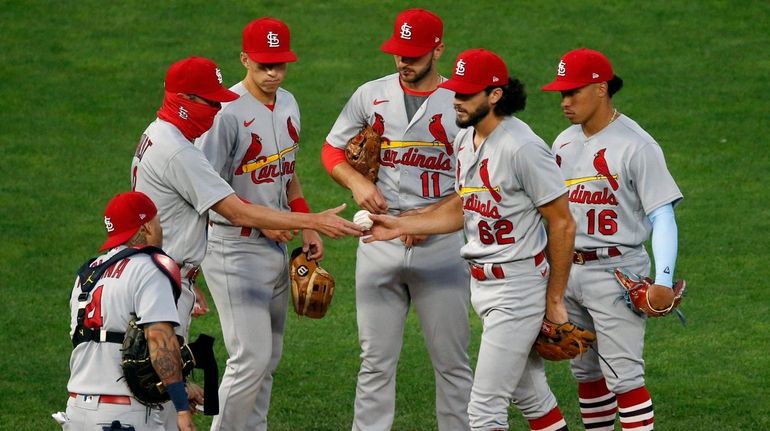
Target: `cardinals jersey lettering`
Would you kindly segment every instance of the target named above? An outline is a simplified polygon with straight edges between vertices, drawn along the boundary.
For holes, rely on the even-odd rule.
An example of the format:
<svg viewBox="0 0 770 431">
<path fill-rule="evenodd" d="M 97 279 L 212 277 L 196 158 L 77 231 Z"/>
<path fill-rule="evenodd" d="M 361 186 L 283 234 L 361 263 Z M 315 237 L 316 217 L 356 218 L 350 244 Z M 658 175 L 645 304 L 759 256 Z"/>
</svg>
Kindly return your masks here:
<svg viewBox="0 0 770 431">
<path fill-rule="evenodd" d="M 558 198 L 566 192 L 562 176 L 547 145 L 522 121 L 514 117 L 507 117 L 475 151 L 473 145 L 474 128 L 460 130 L 456 142 L 458 164 L 456 190 L 463 202 L 466 245 L 460 250 L 463 257 L 477 263 L 503 263 L 533 257 L 546 247 L 547 237 L 541 216 L 537 208 Z"/>
<path fill-rule="evenodd" d="M 233 189 L 214 171 L 204 154 L 187 140 L 175 126 L 157 118 L 145 131 L 138 145 L 138 150 L 133 159 L 131 168 L 133 189 L 145 193 L 157 206 L 164 237 L 163 250 L 180 265 L 185 264 L 199 265 L 205 255 L 207 212 L 211 206 L 233 193 Z"/>
<path fill-rule="evenodd" d="M 86 314 L 84 321 L 86 327 L 99 328 L 114 332 L 125 332 L 132 313 L 140 318 L 139 323 L 167 322 L 178 325 L 178 315 L 169 279 L 156 266 L 148 255 L 137 254 L 115 264 L 95 285 L 85 309 Z M 71 375 L 67 387 L 69 392 L 84 394 L 97 394 L 130 395 L 128 387 L 122 377 L 120 344 L 107 342 L 83 342 L 73 349 L 70 360 Z M 71 293 L 70 304 L 71 314 L 70 337 L 77 327 L 78 299 L 81 290 L 77 279 Z M 113 249 L 101 256 L 94 262 L 94 266 L 105 261 L 125 247 L 121 246 Z"/>
<path fill-rule="evenodd" d="M 375 131 L 385 138 L 381 150 L 381 162 L 377 185 L 386 199 L 389 209 L 393 212 L 424 207 L 452 193 L 454 186 L 455 157 L 452 144 L 458 131 L 455 121 L 456 115 L 452 104 L 453 92 L 440 88 L 430 94 L 415 113 L 410 122 L 407 118 L 403 91 L 398 74 L 392 74 L 363 85 L 356 90 L 340 114 L 326 139 L 329 144 L 342 150 L 348 141 L 367 123 L 372 125 Z"/>
<path fill-rule="evenodd" d="M 282 210 L 289 211 L 287 189 L 294 173 L 300 133 L 300 117 L 298 105 L 292 94 L 281 88 L 277 89 L 275 105 L 272 110 L 252 96 L 241 81 L 229 89 L 242 97 L 232 102 L 223 104 L 222 110 L 218 114 L 211 129 L 195 141 L 197 146 L 205 155 L 222 178 L 230 184 L 238 195 L 252 203 Z M 223 216 L 211 211 L 211 220 L 219 223 L 230 224 Z"/>
<path fill-rule="evenodd" d="M 662 150 L 655 140 L 634 121 L 622 115 L 598 133 L 586 139 L 580 125 L 573 125 L 561 133 L 556 139 L 552 147 L 569 189 L 570 210 L 577 224 L 575 249 L 584 250 L 613 246 L 639 247 L 647 240 L 651 232 L 651 223 L 646 215 L 668 203 L 678 203 L 683 196 L 667 168 Z"/>
</svg>

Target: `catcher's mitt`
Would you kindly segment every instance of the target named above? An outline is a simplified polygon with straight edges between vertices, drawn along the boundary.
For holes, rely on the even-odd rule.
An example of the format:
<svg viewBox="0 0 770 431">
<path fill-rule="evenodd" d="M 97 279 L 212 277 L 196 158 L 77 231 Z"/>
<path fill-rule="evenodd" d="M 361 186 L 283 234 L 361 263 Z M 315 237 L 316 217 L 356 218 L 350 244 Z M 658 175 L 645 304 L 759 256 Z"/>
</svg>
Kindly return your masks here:
<svg viewBox="0 0 770 431">
<path fill-rule="evenodd" d="M 596 341 L 596 337 L 594 333 L 570 322 L 559 324 L 544 319 L 540 333 L 535 342 L 534 346 L 539 355 L 545 359 L 555 361 L 570 359 L 586 352 L 591 345 Z"/>
<path fill-rule="evenodd" d="M 621 287 L 622 297 L 631 310 L 640 315 L 646 315 L 650 317 L 659 317 L 667 315 L 673 311 L 678 315 L 683 324 L 685 323 L 684 316 L 677 308 L 681 301 L 686 289 L 686 284 L 684 280 L 679 280 L 673 285 L 674 299 L 670 306 L 664 309 L 656 309 L 652 307 L 649 301 L 650 289 L 654 283 L 650 278 L 626 271 L 620 268 L 616 268 L 613 273 Z"/>
<path fill-rule="evenodd" d="M 347 143 L 345 149 L 345 156 L 348 163 L 357 171 L 373 182 L 377 181 L 379 167 L 380 165 L 380 153 L 382 137 L 369 125 L 366 125 L 353 137 Z"/>
<path fill-rule="evenodd" d="M 335 284 L 334 278 L 325 270 L 319 266 L 315 260 L 308 259 L 307 254 L 303 252 L 301 246 L 292 251 L 290 266 L 291 290 L 294 309 L 298 315 L 318 319 L 324 317 L 331 302 L 333 295 Z"/>
<path fill-rule="evenodd" d="M 151 362 L 148 345 L 142 328 L 137 325 L 133 318 L 129 323 L 123 342 L 121 366 L 125 380 L 134 397 L 141 403 L 150 407 L 157 407 L 170 399 L 164 387 Z M 182 368 L 183 377 L 187 377 L 195 366 L 194 358 L 188 346 L 184 344 L 182 338 L 178 337 L 181 346 Z"/>
</svg>

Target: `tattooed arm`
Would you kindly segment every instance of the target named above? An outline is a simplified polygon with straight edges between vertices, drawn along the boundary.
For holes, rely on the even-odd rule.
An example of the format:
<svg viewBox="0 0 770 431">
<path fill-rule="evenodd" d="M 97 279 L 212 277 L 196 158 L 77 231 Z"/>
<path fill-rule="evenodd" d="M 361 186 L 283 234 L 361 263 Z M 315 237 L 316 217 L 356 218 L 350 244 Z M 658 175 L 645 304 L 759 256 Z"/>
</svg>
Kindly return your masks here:
<svg viewBox="0 0 770 431">
<path fill-rule="evenodd" d="M 182 364 L 180 352 L 180 346 L 173 328 L 171 324 L 166 322 L 159 322 L 146 325 L 144 329 L 153 366 L 164 385 L 167 389 L 177 410 L 177 425 L 180 430 L 195 430 L 187 401 L 187 394 L 184 393 L 184 403 L 176 393 L 180 384 L 183 392 L 184 384 L 182 373 Z M 183 408 L 182 404 L 186 404 Z"/>
</svg>

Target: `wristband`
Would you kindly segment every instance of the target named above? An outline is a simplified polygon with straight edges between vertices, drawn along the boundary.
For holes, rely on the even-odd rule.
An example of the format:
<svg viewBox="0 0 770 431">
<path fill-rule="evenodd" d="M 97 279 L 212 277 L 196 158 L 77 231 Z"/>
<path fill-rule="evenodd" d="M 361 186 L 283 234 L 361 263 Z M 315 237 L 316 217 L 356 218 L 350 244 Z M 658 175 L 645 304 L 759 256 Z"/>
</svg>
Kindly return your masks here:
<svg viewBox="0 0 770 431">
<path fill-rule="evenodd" d="M 167 392 L 177 411 L 178 412 L 189 410 L 189 401 L 184 382 L 182 381 L 178 381 L 171 384 L 165 386 Z"/>
<path fill-rule="evenodd" d="M 311 212 L 306 200 L 302 196 L 289 202 L 289 206 L 292 212 L 309 213 Z"/>
</svg>

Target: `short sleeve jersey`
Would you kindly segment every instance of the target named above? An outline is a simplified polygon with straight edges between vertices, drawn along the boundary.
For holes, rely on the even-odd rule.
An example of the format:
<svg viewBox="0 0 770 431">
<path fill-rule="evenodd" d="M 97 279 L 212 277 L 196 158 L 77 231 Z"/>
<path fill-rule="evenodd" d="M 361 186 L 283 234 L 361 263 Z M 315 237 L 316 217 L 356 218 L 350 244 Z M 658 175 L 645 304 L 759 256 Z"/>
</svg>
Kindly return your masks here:
<svg viewBox="0 0 770 431">
<path fill-rule="evenodd" d="M 238 196 L 252 203 L 281 210 L 288 211 L 287 189 L 295 171 L 296 154 L 299 148 L 300 116 L 297 102 L 291 93 L 281 88 L 276 92 L 276 100 L 272 110 L 252 96 L 241 82 L 230 89 L 242 96 L 236 100 L 225 104 L 217 116 L 211 129 L 205 134 L 196 140 L 196 145 L 203 152 L 219 175 L 232 186 Z M 223 216 L 211 211 L 210 217 L 213 222 L 230 224 Z"/>
<path fill-rule="evenodd" d="M 639 247 L 650 237 L 651 225 L 647 214 L 668 203 L 678 203 L 683 196 L 667 168 L 662 150 L 655 140 L 634 121 L 623 114 L 598 133 L 586 139 L 580 125 L 574 125 L 568 128 L 557 137 L 552 148 L 569 188 L 570 210 L 577 224 L 575 249 L 586 250 L 611 246 Z"/>
<path fill-rule="evenodd" d="M 170 280 L 156 266 L 148 255 L 139 253 L 116 263 L 109 268 L 91 291 L 91 298 L 86 308 L 85 326 L 91 328 L 100 328 L 114 332 L 125 332 L 132 313 L 136 315 L 137 323 L 142 324 L 158 322 L 167 322 L 178 326 L 178 316 Z M 122 378 L 120 344 L 108 342 L 84 342 L 75 347 L 70 358 L 70 378 L 67 386 L 69 392 L 84 394 L 130 395 L 130 391 Z M 77 325 L 78 296 L 81 292 L 77 279 L 70 297 L 71 316 L 70 337 L 74 332 Z M 93 265 L 103 262 L 125 247 L 115 247 L 107 253 L 97 258 Z"/>
<path fill-rule="evenodd" d="M 427 206 L 453 192 L 455 158 L 452 145 L 458 130 L 455 121 L 456 116 L 452 103 L 454 93 L 441 87 L 429 94 L 412 118 L 408 120 L 404 97 L 405 91 L 401 85 L 398 74 L 392 74 L 363 85 L 357 89 L 341 112 L 326 139 L 329 144 L 343 150 L 349 139 L 356 135 L 364 125 L 369 124 L 384 138 L 381 150 L 381 163 L 377 184 L 385 199 L 391 212 L 398 212 Z"/>
<path fill-rule="evenodd" d="M 157 118 L 145 131 L 138 144 L 132 162 L 131 172 L 133 190 L 144 192 L 157 206 L 164 235 L 163 250 L 179 264 L 199 265 L 205 255 L 207 212 L 210 207 L 234 192 L 212 167 L 202 152 L 186 139 L 176 127 L 169 123 Z"/>
<path fill-rule="evenodd" d="M 475 151 L 473 146 L 474 128 L 463 129 L 458 135 L 456 143 L 458 158 L 456 189 L 462 200 L 466 243 L 461 250 L 462 257 L 478 263 L 501 263 L 533 257 L 546 247 L 547 237 L 542 218 L 537 207 L 545 205 L 566 193 L 563 178 L 547 145 L 522 121 L 514 117 L 506 117 Z"/>
</svg>

